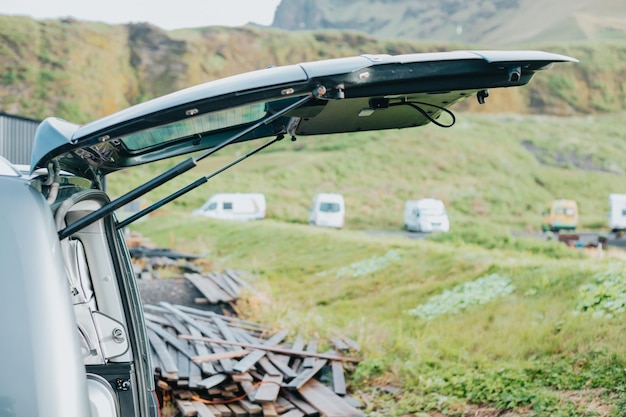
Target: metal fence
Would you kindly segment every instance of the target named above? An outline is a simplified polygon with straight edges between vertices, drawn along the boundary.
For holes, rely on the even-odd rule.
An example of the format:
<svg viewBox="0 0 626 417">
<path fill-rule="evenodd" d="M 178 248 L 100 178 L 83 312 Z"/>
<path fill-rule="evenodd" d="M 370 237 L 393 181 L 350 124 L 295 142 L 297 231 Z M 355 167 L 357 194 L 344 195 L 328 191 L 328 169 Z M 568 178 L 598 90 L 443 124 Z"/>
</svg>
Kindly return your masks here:
<svg viewBox="0 0 626 417">
<path fill-rule="evenodd" d="M 0 154 L 13 163 L 18 164 L 30 164 L 31 153 L 36 129 L 39 125 L 41 121 L 0 112 Z"/>
</svg>

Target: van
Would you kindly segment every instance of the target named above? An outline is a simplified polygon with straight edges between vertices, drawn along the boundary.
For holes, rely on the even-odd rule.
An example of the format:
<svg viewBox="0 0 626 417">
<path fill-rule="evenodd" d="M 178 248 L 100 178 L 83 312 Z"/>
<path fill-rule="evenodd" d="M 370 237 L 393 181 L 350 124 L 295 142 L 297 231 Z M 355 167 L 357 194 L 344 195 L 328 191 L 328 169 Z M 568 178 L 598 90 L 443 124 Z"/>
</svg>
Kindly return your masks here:
<svg viewBox="0 0 626 417">
<path fill-rule="evenodd" d="M 575 230 L 578 225 L 578 211 L 577 202 L 573 200 L 561 199 L 549 202 L 542 214 L 542 223 L 541 227 L 543 232 L 551 231 L 552 232 L 558 232 L 561 230 L 567 230 L 571 231 Z"/>
<path fill-rule="evenodd" d="M 264 219 L 266 215 L 266 203 L 265 196 L 260 193 L 219 193 L 210 197 L 200 208 L 193 211 L 192 214 L 214 218 L 228 220 L 239 220 L 243 221 Z"/>
<path fill-rule="evenodd" d="M 621 232 L 626 231 L 626 194 L 609 194 L 609 205 L 610 209 L 608 219 L 609 227 L 612 232 Z"/>
<path fill-rule="evenodd" d="M 336 228 L 343 228 L 345 215 L 345 205 L 343 197 L 341 194 L 331 193 L 320 193 L 315 195 L 311 206 L 309 210 L 309 224 L 317 226 Z"/>
<path fill-rule="evenodd" d="M 404 220 L 405 227 L 408 231 L 421 232 L 449 232 L 449 220 L 445 206 L 442 200 L 431 198 L 424 198 L 422 199 L 405 201 Z"/>
</svg>

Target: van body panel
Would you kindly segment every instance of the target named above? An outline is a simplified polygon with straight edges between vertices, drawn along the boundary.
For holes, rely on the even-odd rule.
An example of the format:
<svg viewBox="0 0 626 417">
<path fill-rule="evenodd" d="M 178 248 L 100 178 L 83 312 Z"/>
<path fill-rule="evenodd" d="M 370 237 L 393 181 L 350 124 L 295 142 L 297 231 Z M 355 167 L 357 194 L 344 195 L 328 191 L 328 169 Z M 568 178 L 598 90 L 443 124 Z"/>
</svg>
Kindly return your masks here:
<svg viewBox="0 0 626 417">
<path fill-rule="evenodd" d="M 200 208 L 193 211 L 193 215 L 199 215 L 207 217 L 228 220 L 238 220 L 243 221 L 264 219 L 266 215 L 266 203 L 265 196 L 260 193 L 219 193 L 210 197 Z"/>
<path fill-rule="evenodd" d="M 542 214 L 542 231 L 546 232 L 547 231 L 557 232 L 561 230 L 565 230 L 572 231 L 576 229 L 578 225 L 578 208 L 575 200 L 560 199 L 549 202 Z"/>
<path fill-rule="evenodd" d="M 309 224 L 317 226 L 335 228 L 340 229 L 344 227 L 345 221 L 345 204 L 343 196 L 341 194 L 333 193 L 318 193 L 314 198 L 309 213 Z"/>
<path fill-rule="evenodd" d="M 610 207 L 608 223 L 609 223 L 609 227 L 612 232 L 618 232 L 626 230 L 626 194 L 609 194 L 609 207 Z"/>
<path fill-rule="evenodd" d="M 0 217 L 3 223 L 2 231 L 3 237 L 0 241 L 0 264 L 3 270 L 2 290 L 0 294 L 0 332 L 3 336 L 0 345 L 0 393 L 0 416 L 90 416 L 86 384 L 86 374 L 81 355 L 74 315 L 63 264 L 59 255 L 61 250 L 50 210 L 44 198 L 21 177 L 0 177 L 0 195 L 11 196 L 12 204 L 0 204 Z"/>
<path fill-rule="evenodd" d="M 404 221 L 405 227 L 408 231 L 419 232 L 448 232 L 450 227 L 448 215 L 443 201 L 432 198 L 423 198 L 425 199 L 411 200 L 406 201 L 404 212 Z"/>
</svg>

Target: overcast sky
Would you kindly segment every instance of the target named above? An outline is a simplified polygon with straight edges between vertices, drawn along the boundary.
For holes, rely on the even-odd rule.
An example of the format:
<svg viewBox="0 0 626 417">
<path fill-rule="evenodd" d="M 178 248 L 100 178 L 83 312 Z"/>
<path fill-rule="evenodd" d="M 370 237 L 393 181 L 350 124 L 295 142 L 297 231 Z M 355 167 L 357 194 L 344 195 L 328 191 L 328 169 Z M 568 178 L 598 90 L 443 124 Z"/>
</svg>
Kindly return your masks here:
<svg viewBox="0 0 626 417">
<path fill-rule="evenodd" d="M 101 1 L 79 0 L 0 0 L 0 15 L 26 15 L 37 19 L 70 17 L 87 21 L 99 21 L 111 24 L 135 22 L 148 22 L 167 30 L 206 26 L 242 26 L 250 22 L 267 26 L 271 25 L 275 11 L 281 0 L 124 0 L 109 0 Z"/>
</svg>

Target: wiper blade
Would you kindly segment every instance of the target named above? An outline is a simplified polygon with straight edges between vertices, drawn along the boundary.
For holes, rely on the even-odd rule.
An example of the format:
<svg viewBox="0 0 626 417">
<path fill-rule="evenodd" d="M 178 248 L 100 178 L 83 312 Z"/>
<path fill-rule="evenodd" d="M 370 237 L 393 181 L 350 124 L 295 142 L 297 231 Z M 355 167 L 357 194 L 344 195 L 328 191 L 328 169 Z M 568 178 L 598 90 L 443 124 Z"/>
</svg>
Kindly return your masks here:
<svg viewBox="0 0 626 417">
<path fill-rule="evenodd" d="M 99 220 L 112 213 L 116 210 L 174 178 L 186 172 L 196 166 L 198 162 L 214 153 L 261 126 L 269 123 L 289 112 L 301 106 L 313 98 L 321 96 L 326 92 L 324 86 L 319 86 L 312 92 L 301 98 L 297 101 L 241 131 L 196 158 L 192 157 L 180 163 L 144 184 L 130 191 L 122 196 L 81 218 L 58 232 L 59 239 L 63 239 Z"/>
</svg>

